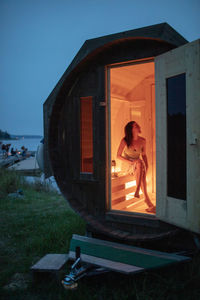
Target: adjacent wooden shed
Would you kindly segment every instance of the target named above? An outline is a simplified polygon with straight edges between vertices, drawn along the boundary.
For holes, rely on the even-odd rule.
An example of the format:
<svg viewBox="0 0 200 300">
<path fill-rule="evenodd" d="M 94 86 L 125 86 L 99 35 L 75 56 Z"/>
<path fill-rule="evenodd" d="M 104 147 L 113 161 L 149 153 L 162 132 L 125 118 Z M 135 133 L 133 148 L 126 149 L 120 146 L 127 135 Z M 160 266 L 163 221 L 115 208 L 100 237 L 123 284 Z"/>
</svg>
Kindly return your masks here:
<svg viewBox="0 0 200 300">
<path fill-rule="evenodd" d="M 82 216 L 90 226 L 91 230 L 113 238 L 128 240 L 149 240 L 165 236 L 176 230 L 177 226 L 200 234 L 200 147 L 199 143 L 200 131 L 200 96 L 199 92 L 200 80 L 200 44 L 199 40 L 189 43 L 167 23 L 160 24 L 88 40 L 83 45 L 66 71 L 44 104 L 45 173 L 47 177 L 53 174 L 63 194 L 74 210 Z M 141 135 L 146 138 L 149 167 L 147 178 L 147 185 L 149 194 L 152 201 L 156 206 L 156 213 L 147 212 L 142 193 L 139 199 L 134 198 L 135 179 L 124 171 L 123 166 L 117 158 L 117 148 L 124 134 L 124 127 L 131 119 L 140 124 L 142 131 Z"/>
</svg>

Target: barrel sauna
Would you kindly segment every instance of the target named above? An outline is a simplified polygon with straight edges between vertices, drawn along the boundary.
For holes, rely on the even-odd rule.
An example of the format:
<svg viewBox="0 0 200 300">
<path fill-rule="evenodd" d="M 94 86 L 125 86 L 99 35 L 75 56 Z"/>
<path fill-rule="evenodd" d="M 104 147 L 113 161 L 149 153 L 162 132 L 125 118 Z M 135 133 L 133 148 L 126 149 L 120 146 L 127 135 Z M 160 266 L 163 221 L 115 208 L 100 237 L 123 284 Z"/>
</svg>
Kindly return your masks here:
<svg viewBox="0 0 200 300">
<path fill-rule="evenodd" d="M 150 241 L 166 237 L 178 231 L 179 226 L 174 222 L 169 222 L 165 219 L 159 217 L 162 210 L 159 193 L 162 184 L 159 174 L 162 162 L 158 161 L 160 145 L 157 145 L 157 133 L 162 136 L 162 129 L 158 128 L 160 114 L 156 110 L 156 103 L 160 101 L 159 95 L 155 95 L 156 77 L 155 72 L 155 59 L 162 54 L 189 43 L 167 23 L 160 24 L 110 35 L 88 40 L 85 42 L 49 96 L 44 104 L 44 164 L 46 177 L 54 175 L 59 188 L 70 205 L 87 223 L 90 231 L 94 234 L 100 234 L 114 240 L 123 240 L 127 242 L 138 241 Z M 149 169 L 147 175 L 147 187 L 150 198 L 156 207 L 156 212 L 148 212 L 142 192 L 139 199 L 134 197 L 135 179 L 132 175 L 123 171 L 123 167 L 117 156 L 118 146 L 124 135 L 124 127 L 131 119 L 140 124 L 142 130 L 141 135 L 146 141 L 146 153 L 149 164 Z"/>
</svg>

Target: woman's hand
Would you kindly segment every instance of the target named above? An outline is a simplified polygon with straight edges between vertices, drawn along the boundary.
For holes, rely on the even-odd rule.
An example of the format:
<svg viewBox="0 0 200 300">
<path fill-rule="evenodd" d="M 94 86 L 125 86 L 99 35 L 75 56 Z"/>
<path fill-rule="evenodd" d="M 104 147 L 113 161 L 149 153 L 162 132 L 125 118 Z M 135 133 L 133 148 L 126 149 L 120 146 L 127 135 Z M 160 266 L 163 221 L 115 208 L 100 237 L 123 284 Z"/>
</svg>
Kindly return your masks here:
<svg viewBox="0 0 200 300">
<path fill-rule="evenodd" d="M 138 159 L 130 160 L 132 159 L 128 160 L 129 164 L 134 165 L 135 163 L 140 161 L 140 159 Z"/>
</svg>

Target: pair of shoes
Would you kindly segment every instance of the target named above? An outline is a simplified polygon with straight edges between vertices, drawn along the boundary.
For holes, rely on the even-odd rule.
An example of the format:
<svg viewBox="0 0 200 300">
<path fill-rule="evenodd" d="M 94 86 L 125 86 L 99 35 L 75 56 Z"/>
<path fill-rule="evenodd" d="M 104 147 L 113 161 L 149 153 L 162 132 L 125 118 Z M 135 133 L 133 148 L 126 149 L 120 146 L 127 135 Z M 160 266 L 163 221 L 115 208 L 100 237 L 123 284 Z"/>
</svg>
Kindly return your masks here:
<svg viewBox="0 0 200 300">
<path fill-rule="evenodd" d="M 150 206 L 152 207 L 149 207 L 145 210 L 148 212 L 155 213 L 156 211 L 156 207 L 154 206 Z"/>
</svg>

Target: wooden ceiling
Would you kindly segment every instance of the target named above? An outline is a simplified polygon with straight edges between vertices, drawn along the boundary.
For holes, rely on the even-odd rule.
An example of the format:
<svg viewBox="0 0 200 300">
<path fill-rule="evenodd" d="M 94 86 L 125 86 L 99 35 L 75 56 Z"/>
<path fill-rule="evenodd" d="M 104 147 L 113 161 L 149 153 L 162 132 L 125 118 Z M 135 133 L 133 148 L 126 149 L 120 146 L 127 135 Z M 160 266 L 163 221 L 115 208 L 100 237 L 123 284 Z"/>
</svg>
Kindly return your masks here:
<svg viewBox="0 0 200 300">
<path fill-rule="evenodd" d="M 126 97 L 127 93 L 128 94 L 137 86 L 143 81 L 147 78 L 150 77 L 154 76 L 154 62 L 150 62 L 146 63 L 135 64 L 119 67 L 114 67 L 110 69 L 111 95 L 118 95 L 122 97 Z"/>
</svg>

